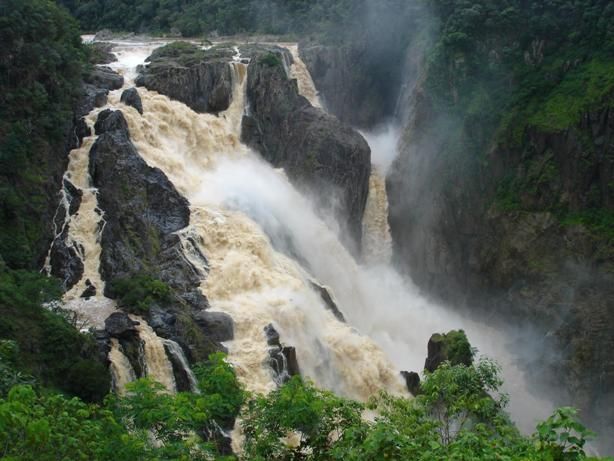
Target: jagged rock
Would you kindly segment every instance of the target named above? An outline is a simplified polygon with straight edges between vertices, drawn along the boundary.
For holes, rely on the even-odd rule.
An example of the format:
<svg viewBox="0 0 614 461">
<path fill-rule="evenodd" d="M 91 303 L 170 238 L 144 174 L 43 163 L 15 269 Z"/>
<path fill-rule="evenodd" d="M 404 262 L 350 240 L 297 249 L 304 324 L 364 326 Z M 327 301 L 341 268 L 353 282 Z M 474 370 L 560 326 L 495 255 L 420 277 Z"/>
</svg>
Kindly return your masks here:
<svg viewBox="0 0 614 461">
<path fill-rule="evenodd" d="M 267 340 L 267 344 L 270 346 L 277 346 L 281 347 L 280 338 L 279 334 L 272 324 L 268 324 L 264 329 Z"/>
<path fill-rule="evenodd" d="M 76 122 L 75 130 L 75 134 L 78 139 L 79 146 L 83 143 L 83 138 L 91 136 L 91 130 L 82 116 Z"/>
<path fill-rule="evenodd" d="M 82 86 L 82 97 L 78 106 L 74 114 L 79 118 L 80 118 L 88 114 L 96 107 L 102 107 L 107 104 L 109 90 L 104 88 L 100 88 L 92 84 L 84 83 Z"/>
<path fill-rule="evenodd" d="M 295 347 L 289 346 L 283 346 L 282 349 L 282 353 L 286 359 L 287 371 L 290 376 L 300 375 L 300 371 L 298 363 L 298 360 Z"/>
<path fill-rule="evenodd" d="M 274 379 L 278 385 L 281 385 L 289 380 L 293 376 L 300 374 L 299 366 L 295 348 L 291 346 L 285 346 L 281 343 L 279 334 L 272 324 L 268 324 L 264 329 L 265 334 L 267 338 L 267 344 L 270 346 L 268 363 L 273 373 Z"/>
<path fill-rule="evenodd" d="M 194 319 L 201 328 L 208 338 L 218 342 L 227 341 L 234 339 L 234 323 L 231 317 L 227 314 L 220 312 L 201 311 L 194 315 Z"/>
<path fill-rule="evenodd" d="M 50 258 L 51 274 L 60 280 L 63 290 L 68 290 L 80 280 L 84 271 L 83 263 L 74 248 L 66 244 L 68 237 L 68 226 L 63 231 L 60 236 L 56 238 L 50 252 Z"/>
<path fill-rule="evenodd" d="M 121 111 L 117 110 L 105 109 L 99 113 L 94 128 L 97 135 L 118 130 L 125 134 L 127 136 L 129 136 L 128 127 L 127 123 Z"/>
<path fill-rule="evenodd" d="M 401 371 L 401 375 L 405 380 L 407 388 L 410 393 L 415 396 L 420 393 L 420 389 L 421 383 L 419 374 L 415 372 Z"/>
<path fill-rule="evenodd" d="M 314 290 L 319 293 L 326 306 L 333 314 L 338 320 L 345 323 L 345 318 L 343 314 L 333 299 L 328 289 L 324 286 L 318 284 L 313 281 L 310 281 L 310 284 Z"/>
<path fill-rule="evenodd" d="M 143 113 L 143 108 L 141 99 L 136 88 L 130 88 L 123 91 L 120 99 L 122 103 L 135 108 L 142 116 Z"/>
<path fill-rule="evenodd" d="M 352 237 L 359 247 L 362 233 L 361 223 L 368 192 L 368 184 L 370 172 L 370 150 L 366 142 L 358 133 L 323 111 L 312 106 L 303 96 L 299 95 L 296 81 L 289 79 L 282 61 L 293 59 L 284 55 L 287 51 L 279 49 L 263 49 L 252 58 L 248 67 L 247 94 L 251 114 L 243 118 L 242 140 L 261 153 L 263 157 L 276 167 L 283 167 L 293 183 L 313 196 L 324 213 L 332 212 L 340 218 L 344 234 Z"/>
<path fill-rule="evenodd" d="M 85 283 L 86 287 L 85 289 L 82 293 L 80 297 L 83 298 L 89 298 L 95 296 L 97 291 L 96 287 L 93 285 L 89 279 L 87 279 Z"/>
<path fill-rule="evenodd" d="M 96 66 L 85 78 L 86 83 L 91 84 L 98 88 L 109 90 L 113 90 L 120 89 L 124 83 L 124 77 L 114 71 L 110 67 L 104 66 Z"/>
<path fill-rule="evenodd" d="M 155 305 L 150 307 L 148 315 L 148 323 L 156 332 L 160 336 L 166 338 L 172 338 L 174 335 L 177 318 L 174 313 L 166 311 L 162 307 Z"/>
<path fill-rule="evenodd" d="M 139 323 L 134 321 L 124 312 L 113 312 L 105 321 L 105 331 L 112 337 L 123 339 L 131 338 L 138 334 L 136 327 Z"/>
<path fill-rule="evenodd" d="M 145 274 L 168 285 L 172 293 L 170 299 L 162 305 L 152 304 L 146 319 L 159 336 L 175 341 L 183 347 L 189 360 L 199 361 L 206 360 L 209 354 L 226 349 L 215 339 L 210 337 L 201 329 L 193 315 L 208 307 L 208 302 L 199 290 L 202 274 L 182 254 L 182 243 L 177 231 L 189 225 L 189 203 L 178 192 L 161 170 L 149 167 L 136 150 L 129 138 L 127 129 L 122 120 L 107 127 L 96 141 L 90 152 L 90 173 L 94 186 L 98 188 L 98 204 L 105 214 L 105 223 L 101 238 L 101 274 L 105 282 L 105 296 L 115 297 L 112 281 L 119 278 L 128 278 Z M 138 357 L 138 344 L 126 344 L 127 353 L 133 354 L 131 362 Z M 120 120 L 124 118 L 118 110 L 115 116 Z M 113 113 L 100 122 L 106 124 Z"/>
<path fill-rule="evenodd" d="M 394 114 L 401 84 L 400 80 L 403 72 L 402 47 L 381 43 L 377 39 L 382 37 L 382 31 L 378 30 L 378 34 L 370 39 L 364 36 L 348 41 L 341 45 L 326 45 L 315 42 L 303 41 L 299 43 L 300 56 L 305 63 L 324 102 L 327 109 L 341 120 L 353 126 L 366 129 L 374 127 Z M 382 71 L 386 71 L 386 78 L 382 78 Z"/>
<path fill-rule="evenodd" d="M 227 47 L 223 52 L 219 49 L 204 51 L 194 45 L 183 42 L 176 42 L 156 50 L 148 59 L 149 64 L 139 68 L 139 75 L 135 81 L 138 86 L 143 86 L 150 90 L 156 91 L 178 101 L 182 102 L 197 112 L 206 112 L 216 114 L 227 109 L 232 101 L 233 75 L 230 59 L 234 52 Z"/>
</svg>

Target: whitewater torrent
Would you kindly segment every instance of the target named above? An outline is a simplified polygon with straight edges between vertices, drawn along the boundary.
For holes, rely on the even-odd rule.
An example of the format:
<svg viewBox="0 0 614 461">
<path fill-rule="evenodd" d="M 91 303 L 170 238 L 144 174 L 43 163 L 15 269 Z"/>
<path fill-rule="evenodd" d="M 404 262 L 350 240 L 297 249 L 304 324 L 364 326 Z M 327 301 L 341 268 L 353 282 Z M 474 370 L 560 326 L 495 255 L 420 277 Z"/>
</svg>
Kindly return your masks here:
<svg viewBox="0 0 614 461">
<path fill-rule="evenodd" d="M 291 54 L 292 58 L 292 62 L 290 66 L 285 61 L 284 63 L 289 75 L 289 77 L 297 80 L 298 89 L 300 94 L 306 98 L 314 107 L 323 108 L 317 89 L 306 65 L 299 56 L 298 45 L 294 43 L 280 43 L 279 45 L 287 49 Z"/>
<path fill-rule="evenodd" d="M 111 348 L 108 356 L 110 363 L 110 368 L 113 386 L 113 390 L 120 395 L 124 393 L 126 384 L 135 380 L 136 378 L 136 374 L 130 362 L 123 352 L 118 340 L 112 337 L 111 342 Z"/>
<path fill-rule="evenodd" d="M 142 88 L 138 89 L 144 108 L 144 116 L 119 102 L 120 91 L 109 94 L 109 107 L 122 110 L 128 122 L 132 141 L 148 164 L 160 168 L 191 203 L 191 226 L 179 232 L 186 256 L 204 276 L 201 288 L 209 298 L 212 309 L 230 314 L 235 321 L 235 339 L 227 343 L 229 359 L 234 365 L 240 379 L 252 391 L 267 392 L 276 386 L 267 364 L 268 348 L 263 328 L 271 322 L 280 334 L 282 342 L 295 347 L 302 374 L 311 377 L 317 384 L 347 396 L 364 399 L 381 388 L 404 393 L 397 370 L 422 370 L 430 334 L 460 328 L 465 329 L 473 345 L 495 357 L 502 365 L 512 399 L 512 411 L 523 426 L 544 415 L 544 402 L 531 398 L 519 367 L 506 349 L 506 338 L 500 331 L 459 316 L 425 298 L 411 282 L 402 278 L 390 265 L 390 233 L 388 229 L 384 177 L 396 153 L 396 135 L 392 132 L 365 134 L 373 152 L 374 169 L 365 219 L 365 235 L 370 256 L 360 266 L 345 249 L 336 235 L 315 212 L 310 201 L 295 190 L 282 172 L 275 170 L 239 141 L 240 123 L 245 107 L 244 94 L 245 66 L 234 60 L 235 90 L 230 108 L 219 116 L 195 113 L 183 104 Z M 124 44 L 114 68 L 133 78 L 136 65 L 141 63 L 158 44 L 137 46 Z M 348 323 L 341 323 L 328 311 L 309 283 L 312 278 L 329 286 Z M 318 95 L 307 72 L 294 71 L 303 95 Z M 125 366 L 125 356 L 115 346 L 110 356 L 113 367 Z M 303 266 L 277 250 L 286 248 L 288 240 Z M 115 381 L 133 379 L 128 369 L 122 369 Z M 169 374 L 161 378 L 170 387 Z M 170 372 L 163 360 L 159 368 Z"/>
<path fill-rule="evenodd" d="M 130 317 L 139 324 L 136 325 L 139 337 L 143 342 L 145 374 L 149 377 L 163 385 L 167 391 L 172 392 L 176 391 L 176 385 L 172 365 L 166 353 L 163 340 L 155 334 L 153 330 L 142 318 L 135 316 Z"/>
<path fill-rule="evenodd" d="M 261 181 L 259 171 L 263 169 L 285 183 L 303 207 L 310 206 L 291 186 L 284 175 L 259 160 L 256 155 L 240 142 L 240 124 L 245 108 L 244 92 L 246 66 L 236 59 L 232 62 L 235 86 L 231 106 L 218 117 L 208 114 L 197 114 L 183 104 L 142 88 L 138 89 L 144 108 L 143 117 L 131 107 L 121 106 L 129 126 L 132 141 L 148 164 L 160 168 L 191 203 L 190 227 L 179 232 L 183 242 L 190 236 L 190 241 L 198 244 L 200 251 L 189 251 L 185 256 L 208 277 L 203 277 L 202 291 L 207 295 L 213 310 L 228 313 L 235 321 L 235 340 L 228 342 L 229 359 L 235 366 L 240 380 L 252 391 L 267 392 L 275 388 L 276 384 L 267 363 L 269 356 L 264 328 L 272 322 L 286 344 L 295 346 L 301 372 L 322 386 L 352 397 L 365 399 L 382 388 L 398 393 L 405 393 L 397 370 L 389 363 L 384 354 L 369 338 L 340 322 L 327 310 L 321 297 L 311 287 L 309 275 L 294 261 L 274 250 L 269 238 L 246 213 L 232 210 L 233 204 L 218 201 L 227 185 L 217 180 L 216 172 L 229 161 L 232 165 L 253 162 L 258 164 L 255 177 L 248 179 Z M 110 99 L 112 104 L 120 104 L 115 94 Z M 200 255 L 206 255 L 207 263 Z"/>
</svg>

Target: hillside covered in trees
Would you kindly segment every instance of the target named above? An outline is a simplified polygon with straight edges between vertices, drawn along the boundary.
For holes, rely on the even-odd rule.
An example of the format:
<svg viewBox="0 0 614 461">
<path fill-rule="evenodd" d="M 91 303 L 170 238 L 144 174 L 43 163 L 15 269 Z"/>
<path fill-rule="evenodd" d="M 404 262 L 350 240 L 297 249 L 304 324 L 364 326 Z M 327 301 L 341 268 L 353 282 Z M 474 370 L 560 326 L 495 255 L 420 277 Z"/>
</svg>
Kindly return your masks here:
<svg viewBox="0 0 614 461">
<path fill-rule="evenodd" d="M 604 0 L 497 1 L 491 0 L 329 0 L 0 0 L 0 371 L 0 460 L 374 460 L 494 460 L 569 461 L 594 459 L 587 444 L 594 436 L 579 420 L 598 422 L 597 432 L 612 423 L 609 404 L 612 371 L 608 348 L 614 316 L 606 287 L 614 262 L 614 170 L 610 134 L 588 134 L 587 121 L 593 116 L 607 122 L 614 95 L 614 3 Z M 467 360 L 446 362 L 422 375 L 422 382 L 413 399 L 381 393 L 364 403 L 342 398 L 296 375 L 267 396 L 247 392 L 221 353 L 192 365 L 198 386 L 191 392 L 170 393 L 150 378 L 135 380 L 120 396 L 110 392 L 110 374 L 93 332 L 79 331 L 78 320 L 62 307 L 62 280 L 41 274 L 57 224 L 57 202 L 69 151 L 78 146 L 78 119 L 83 117 L 84 83 L 92 71 L 93 52 L 81 42 L 80 33 L 102 30 L 204 38 L 235 34 L 271 34 L 300 39 L 310 68 L 325 100 L 333 101 L 335 85 L 328 86 L 307 51 L 335 49 L 334 59 L 347 59 L 361 71 L 344 83 L 348 98 L 330 106 L 342 120 L 369 128 L 393 117 L 404 119 L 407 139 L 437 141 L 427 152 L 435 158 L 412 194 L 422 205 L 404 201 L 410 192 L 392 175 L 388 185 L 392 209 L 391 220 L 397 263 L 443 298 L 459 295 L 451 288 L 491 280 L 482 273 L 467 281 L 446 276 L 421 261 L 424 242 L 408 241 L 416 222 L 428 222 L 426 229 L 451 248 L 450 237 L 471 248 L 457 233 L 460 219 L 506 234 L 483 217 L 495 215 L 506 231 L 529 213 L 549 213 L 556 224 L 547 231 L 591 248 L 591 256 L 573 254 L 598 273 L 577 291 L 587 299 L 577 315 L 599 320 L 589 324 L 567 319 L 556 335 L 565 347 L 567 371 L 558 371 L 580 396 L 581 412 L 565 406 L 537 425 L 532 435 L 522 435 L 509 418 L 498 365 L 488 359 L 472 360 L 475 351 L 462 342 Z M 560 261 L 538 253 L 518 264 L 515 246 L 510 260 L 480 266 L 494 280 L 488 289 L 504 288 L 511 299 L 517 288 L 532 306 L 559 275 Z M 124 281 L 119 299 L 126 312 L 145 313 L 171 290 L 160 281 L 146 278 Z M 559 133 L 569 133 L 583 149 L 576 163 L 565 163 L 552 154 Z M 409 96 L 404 86 L 408 47 L 415 46 L 425 68 Z M 556 316 L 561 297 L 553 296 L 542 312 L 526 314 L 538 325 Z M 445 265 L 467 279 L 474 275 L 465 258 Z M 424 209 L 447 200 L 440 224 Z M 397 162 L 396 174 L 405 174 L 413 165 L 407 152 Z M 544 156 L 536 159 L 528 146 L 547 144 Z M 347 105 L 360 99 L 362 119 Z M 234 425 L 233 439 L 243 447 L 233 446 L 225 429 Z M 268 61 L 274 69 L 282 62 L 272 54 Z M 409 106 L 423 117 L 417 124 Z M 484 253 L 468 256 L 474 265 Z M 472 228 L 462 235 L 483 236 Z M 491 235 L 481 240 L 496 247 Z"/>
</svg>

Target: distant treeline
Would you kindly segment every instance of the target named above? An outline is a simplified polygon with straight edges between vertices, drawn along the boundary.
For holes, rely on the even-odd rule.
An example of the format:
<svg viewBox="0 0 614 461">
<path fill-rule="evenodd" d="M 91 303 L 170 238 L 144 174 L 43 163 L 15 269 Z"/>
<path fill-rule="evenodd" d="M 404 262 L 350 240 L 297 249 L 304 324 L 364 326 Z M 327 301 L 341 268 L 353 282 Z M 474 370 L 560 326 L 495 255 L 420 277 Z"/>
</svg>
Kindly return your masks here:
<svg viewBox="0 0 614 461">
<path fill-rule="evenodd" d="M 185 36 L 193 36 L 216 33 L 223 35 L 247 32 L 256 32 L 270 34 L 302 33 L 310 31 L 327 31 L 342 27 L 350 19 L 361 15 L 366 3 L 362 0 L 153 0 L 57 0 L 63 5 L 78 19 L 83 30 L 88 31 L 107 29 L 140 32 L 175 32 Z"/>
</svg>

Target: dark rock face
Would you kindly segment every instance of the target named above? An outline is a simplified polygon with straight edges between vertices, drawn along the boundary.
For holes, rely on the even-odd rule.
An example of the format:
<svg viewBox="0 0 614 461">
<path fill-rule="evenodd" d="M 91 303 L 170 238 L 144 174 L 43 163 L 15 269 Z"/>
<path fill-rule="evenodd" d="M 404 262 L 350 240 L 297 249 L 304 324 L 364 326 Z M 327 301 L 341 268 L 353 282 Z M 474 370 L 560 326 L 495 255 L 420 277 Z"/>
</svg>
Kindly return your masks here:
<svg viewBox="0 0 614 461">
<path fill-rule="evenodd" d="M 336 318 L 340 321 L 345 323 L 345 318 L 343 314 L 335 302 L 330 292 L 326 287 L 312 281 L 310 281 L 310 284 L 315 291 L 319 293 L 328 310 L 330 310 Z"/>
<path fill-rule="evenodd" d="M 166 52 L 162 49 L 148 58 L 150 63 L 140 68 L 140 74 L 136 81 L 137 86 L 143 86 L 150 90 L 156 91 L 178 101 L 182 102 L 197 112 L 218 113 L 227 109 L 232 101 L 233 73 L 229 60 L 229 53 L 211 53 L 200 50 L 195 46 L 186 44 L 179 49 Z"/>
<path fill-rule="evenodd" d="M 361 237 L 361 223 L 368 192 L 368 183 L 370 172 L 370 151 L 368 145 L 359 134 L 330 115 L 314 107 L 298 93 L 296 81 L 289 79 L 283 66 L 283 60 L 292 60 L 285 50 L 263 50 L 252 59 L 248 68 L 247 94 L 251 114 L 243 118 L 242 140 L 261 153 L 263 157 L 276 167 L 283 167 L 291 180 L 300 188 L 308 191 L 316 198 L 318 206 L 326 212 L 332 212 L 341 219 L 344 235 L 350 235 L 359 248 Z"/>
<path fill-rule="evenodd" d="M 141 99 L 136 88 L 130 88 L 123 91 L 120 99 L 122 103 L 135 108 L 142 116 L 143 113 L 143 108 Z"/>
<path fill-rule="evenodd" d="M 125 313 L 121 312 L 113 312 L 105 321 L 105 329 L 108 333 L 111 336 L 119 339 L 132 337 L 139 334 L 135 326 L 139 323 L 134 321 Z"/>
<path fill-rule="evenodd" d="M 270 346 L 269 351 L 269 358 L 268 363 L 271 368 L 276 384 L 281 385 L 288 381 L 293 376 L 300 375 L 300 371 L 295 348 L 291 346 L 285 346 L 281 343 L 279 334 L 272 324 L 268 324 L 264 329 L 267 340 L 267 344 Z"/>
<path fill-rule="evenodd" d="M 332 46 L 306 41 L 300 43 L 299 50 L 301 58 L 305 63 L 328 110 L 344 122 L 359 128 L 371 128 L 391 117 L 394 113 L 399 92 L 402 69 L 402 58 L 399 52 L 403 47 L 379 46 L 372 40 L 363 37 L 349 41 L 345 44 Z"/>
<path fill-rule="evenodd" d="M 413 395 L 416 396 L 420 393 L 420 386 L 421 382 L 419 374 L 415 372 L 402 371 L 401 374 L 405 380 L 408 391 Z"/>
<path fill-rule="evenodd" d="M 427 348 L 428 350 L 428 355 L 426 359 L 424 368 L 430 372 L 434 372 L 443 362 L 448 361 L 453 365 L 461 365 L 471 366 L 473 359 L 473 352 L 465 334 L 462 330 L 454 330 L 444 334 L 433 334 L 429 340 Z"/>
<path fill-rule="evenodd" d="M 228 341 L 234 339 L 234 323 L 231 317 L 227 314 L 219 312 L 215 312 L 201 311 L 194 316 L 196 322 L 202 329 L 205 334 L 214 341 Z"/>
<path fill-rule="evenodd" d="M 119 130 L 126 134 L 128 137 L 128 125 L 121 111 L 114 111 L 110 109 L 105 109 L 99 113 L 96 121 L 94 127 L 96 134 L 100 135 L 104 133 Z"/>
<path fill-rule="evenodd" d="M 68 152 L 82 145 L 84 137 L 92 135 L 84 117 L 96 107 L 106 104 L 107 89 L 97 87 L 92 84 L 83 84 L 83 96 L 74 108 L 72 120 L 66 126 L 65 142 L 63 148 L 49 154 L 48 164 L 53 166 L 53 171 L 49 173 L 48 197 L 50 197 L 47 215 L 42 217 L 44 223 L 42 227 L 48 236 L 48 240 L 41 243 L 38 259 L 41 265 L 51 245 L 50 254 L 51 274 L 61 279 L 63 289 L 68 290 L 81 278 L 83 271 L 83 264 L 78 254 L 80 250 L 67 243 L 69 226 L 64 224 L 67 211 L 61 201 L 65 198 L 68 202 L 68 213 L 74 216 L 80 205 L 82 192 L 63 176 L 68 164 Z M 59 188 L 63 186 L 63 194 L 56 194 Z"/>
<path fill-rule="evenodd" d="M 200 281 L 203 275 L 182 256 L 182 241 L 176 233 L 188 225 L 190 212 L 187 200 L 180 195 L 162 171 L 148 166 L 138 153 L 129 138 L 126 123 L 121 111 L 104 111 L 95 128 L 102 133 L 92 148 L 90 154 L 90 173 L 94 184 L 98 189 L 99 207 L 104 210 L 106 223 L 101 238 L 101 273 L 106 283 L 105 295 L 113 297 L 112 280 L 146 274 L 165 283 L 172 289 L 173 297 L 171 302 L 162 306 L 151 305 L 146 319 L 159 336 L 175 341 L 182 346 L 189 360 L 205 360 L 210 353 L 224 349 L 217 340 L 207 335 L 199 325 L 196 316 L 209 305 L 199 290 Z"/>
<path fill-rule="evenodd" d="M 93 70 L 85 79 L 86 83 L 91 84 L 98 88 L 109 90 L 109 91 L 119 89 L 124 85 L 124 78 L 107 66 L 96 66 Z"/>
<path fill-rule="evenodd" d="M 78 254 L 78 249 L 73 246 L 68 244 L 68 238 L 69 226 L 64 224 L 67 212 L 72 217 L 77 211 L 81 202 L 82 192 L 78 189 L 69 180 L 63 179 L 64 197 L 68 205 L 68 210 L 65 205 L 60 204 L 57 210 L 54 221 L 55 229 L 61 230 L 60 234 L 55 237 L 50 250 L 50 258 L 51 274 L 60 279 L 64 290 L 68 290 L 80 280 L 84 270 L 83 262 Z"/>
<path fill-rule="evenodd" d="M 78 142 L 79 146 L 83 143 L 83 138 L 91 136 L 91 130 L 83 117 L 82 117 L 78 119 L 78 120 L 75 127 L 75 134 L 78 139 Z"/>
<path fill-rule="evenodd" d="M 416 88 L 414 113 L 407 123 L 400 153 L 387 180 L 391 230 L 398 264 L 422 287 L 454 304 L 460 300 L 494 318 L 501 317 L 511 322 L 530 322 L 543 332 L 539 340 L 549 347 L 542 347 L 528 376 L 554 375 L 555 384 L 562 385 L 593 427 L 611 427 L 614 422 L 602 409 L 614 401 L 614 363 L 600 355 L 612 345 L 614 326 L 614 277 L 614 252 L 610 239 L 581 224 L 571 225 L 562 222 L 552 210 L 584 211 L 598 208 L 610 213 L 614 208 L 614 189 L 604 186 L 614 181 L 614 112 L 610 106 L 584 114 L 580 122 L 564 131 L 548 133 L 532 128 L 527 130 L 518 146 L 494 145 L 487 163 L 472 166 L 473 174 L 459 174 L 461 164 L 471 160 L 445 155 L 445 125 L 423 88 Z M 516 209 L 506 209 L 498 203 L 501 188 L 510 181 L 517 184 Z M 559 352 L 554 362 L 545 351 L 552 348 Z M 550 383 L 540 383 L 546 390 Z"/>
</svg>

